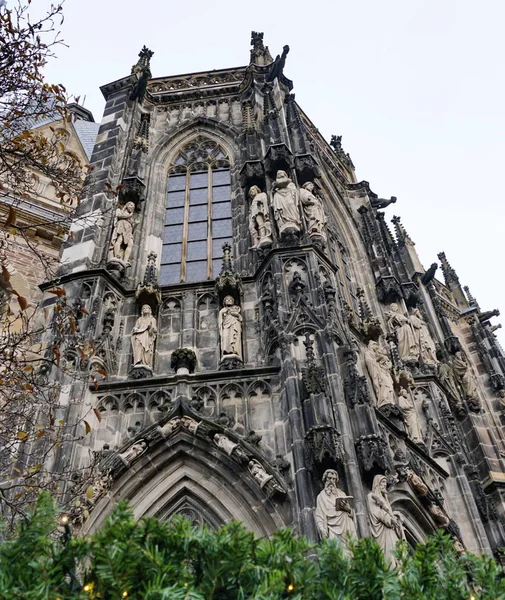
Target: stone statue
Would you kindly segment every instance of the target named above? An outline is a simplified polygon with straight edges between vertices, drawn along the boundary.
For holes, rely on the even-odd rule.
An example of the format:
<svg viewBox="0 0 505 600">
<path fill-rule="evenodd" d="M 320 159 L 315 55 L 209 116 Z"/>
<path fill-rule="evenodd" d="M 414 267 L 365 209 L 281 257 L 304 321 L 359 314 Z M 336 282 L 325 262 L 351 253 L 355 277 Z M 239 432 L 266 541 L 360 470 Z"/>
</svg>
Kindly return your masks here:
<svg viewBox="0 0 505 600">
<path fill-rule="evenodd" d="M 448 527 L 450 523 L 450 519 L 442 508 L 435 503 L 432 503 L 429 508 L 429 510 L 434 520 L 439 527 L 444 528 Z"/>
<path fill-rule="evenodd" d="M 411 324 L 413 329 L 418 351 L 424 363 L 431 365 L 436 365 L 438 361 L 436 357 L 436 348 L 430 334 L 426 323 L 423 318 L 419 309 L 418 308 L 414 308 L 409 318 Z"/>
<path fill-rule="evenodd" d="M 423 443 L 423 438 L 419 418 L 416 410 L 414 401 L 406 388 L 401 388 L 398 394 L 398 404 L 403 412 L 408 435 L 415 443 Z"/>
<path fill-rule="evenodd" d="M 274 214 L 280 234 L 291 232 L 299 232 L 301 229 L 301 221 L 299 209 L 299 192 L 295 185 L 288 176 L 285 171 L 278 171 L 272 188 L 273 196 L 273 204 Z"/>
<path fill-rule="evenodd" d="M 438 364 L 438 376 L 440 381 L 446 389 L 450 397 L 449 401 L 451 405 L 458 409 L 462 407 L 461 399 L 461 395 L 457 387 L 455 375 L 452 364 L 442 361 L 442 352 L 439 355 L 440 362 Z"/>
<path fill-rule="evenodd" d="M 193 434 L 196 434 L 200 423 L 196 421 L 190 417 L 186 416 L 185 416 L 181 418 L 181 425 Z"/>
<path fill-rule="evenodd" d="M 454 374 L 462 389 L 464 397 L 466 400 L 470 409 L 475 410 L 480 407 L 480 403 L 474 378 L 466 357 L 460 350 L 454 354 L 452 363 Z"/>
<path fill-rule="evenodd" d="M 421 477 L 416 474 L 412 469 L 408 469 L 407 480 L 416 493 L 421 496 L 426 496 L 429 490 L 427 486 L 421 478 Z"/>
<path fill-rule="evenodd" d="M 181 419 L 176 417 L 170 420 L 166 423 L 165 423 L 161 429 L 161 432 L 164 437 L 168 437 L 169 436 L 179 427 L 181 423 Z"/>
<path fill-rule="evenodd" d="M 264 468 L 259 462 L 255 460 L 251 460 L 248 465 L 251 473 L 262 488 L 267 482 L 273 478 L 273 476 L 267 473 Z"/>
<path fill-rule="evenodd" d="M 395 515 L 389 502 L 386 490 L 387 486 L 387 477 L 379 474 L 374 477 L 372 491 L 368 494 L 367 501 L 370 519 L 370 525 L 371 533 L 381 547 L 393 566 L 397 565 L 393 553 L 398 541 L 404 538 L 403 529 L 401 521 L 397 515 Z"/>
<path fill-rule="evenodd" d="M 119 206 L 116 208 L 114 227 L 109 252 L 109 261 L 117 260 L 125 264 L 130 264 L 129 260 L 133 247 L 134 216 L 135 204 L 129 200 L 123 207 Z"/>
<path fill-rule="evenodd" d="M 223 301 L 224 307 L 219 311 L 218 322 L 221 344 L 221 356 L 232 355 L 238 356 L 242 361 L 242 319 L 240 307 L 236 305 L 233 296 L 226 296 Z"/>
<path fill-rule="evenodd" d="M 300 200 L 307 224 L 309 235 L 313 236 L 326 237 L 324 230 L 324 225 L 326 224 L 327 220 L 322 203 L 320 198 L 314 194 L 314 189 L 315 187 L 313 182 L 307 182 L 302 187 L 299 193 L 300 195 Z"/>
<path fill-rule="evenodd" d="M 395 333 L 398 347 L 399 358 L 406 362 L 410 362 L 417 361 L 419 356 L 419 349 L 410 319 L 401 313 L 398 304 L 392 303 L 389 310 L 386 314 L 388 321 L 388 325 L 391 331 Z"/>
<path fill-rule="evenodd" d="M 273 242 L 272 237 L 272 232 L 267 195 L 266 193 L 262 192 L 258 186 L 254 185 L 249 190 L 250 205 L 249 222 L 249 229 L 253 243 L 252 248 L 260 249 L 271 246 Z"/>
<path fill-rule="evenodd" d="M 141 365 L 146 366 L 152 370 L 154 353 L 154 345 L 157 333 L 156 321 L 152 314 L 151 307 L 146 304 L 142 306 L 141 315 L 138 319 L 132 331 L 131 339 L 133 354 L 133 366 Z"/>
<path fill-rule="evenodd" d="M 354 520 L 354 514 L 349 502 L 352 499 L 337 487 L 339 479 L 338 474 L 335 470 L 329 469 L 324 472 L 322 479 L 324 488 L 317 497 L 315 514 L 317 527 L 322 537 L 335 538 L 339 538 L 345 544 L 349 536 L 356 537 L 356 528 Z"/>
<path fill-rule="evenodd" d="M 390 404 L 396 404 L 393 379 L 391 374 L 392 364 L 390 360 L 386 349 L 377 342 L 373 340 L 369 342 L 365 355 L 365 360 L 368 371 L 370 375 L 376 396 L 378 408 Z"/>
<path fill-rule="evenodd" d="M 119 454 L 119 455 L 128 465 L 130 464 L 143 453 L 144 453 L 147 448 L 147 444 L 144 440 L 140 440 L 132 445 L 126 452 Z"/>
<path fill-rule="evenodd" d="M 213 439 L 217 446 L 230 456 L 238 445 L 238 444 L 229 439 L 228 437 L 223 434 L 216 433 Z"/>
</svg>

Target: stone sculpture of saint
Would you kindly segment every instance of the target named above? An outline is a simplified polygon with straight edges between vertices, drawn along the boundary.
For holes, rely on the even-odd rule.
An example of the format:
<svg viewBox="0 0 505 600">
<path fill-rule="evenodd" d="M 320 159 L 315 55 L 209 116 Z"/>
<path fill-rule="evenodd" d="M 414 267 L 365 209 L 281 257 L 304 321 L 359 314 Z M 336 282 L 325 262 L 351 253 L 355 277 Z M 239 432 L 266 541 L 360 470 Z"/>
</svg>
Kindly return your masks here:
<svg viewBox="0 0 505 600">
<path fill-rule="evenodd" d="M 249 190 L 250 205 L 249 220 L 249 226 L 252 242 L 252 248 L 260 249 L 271 246 L 273 242 L 272 237 L 272 228 L 270 218 L 268 201 L 266 193 L 262 192 L 258 186 L 254 185 Z"/>
<path fill-rule="evenodd" d="M 255 460 L 251 460 L 249 463 L 249 469 L 254 478 L 255 478 L 261 487 L 262 487 L 269 481 L 274 477 L 267 473 L 263 466 L 259 462 Z"/>
<path fill-rule="evenodd" d="M 120 206 L 116 209 L 114 227 L 109 252 L 109 260 L 117 260 L 125 264 L 129 264 L 129 260 L 133 247 L 134 216 L 135 204 L 131 201 L 126 203 L 123 207 Z"/>
<path fill-rule="evenodd" d="M 224 307 L 219 311 L 218 324 L 220 334 L 221 346 L 221 356 L 232 355 L 238 356 L 242 361 L 242 319 L 240 307 L 236 305 L 233 296 L 226 296 L 223 301 Z"/>
<path fill-rule="evenodd" d="M 130 464 L 138 457 L 147 449 L 147 443 L 143 440 L 141 440 L 131 446 L 127 451 L 119 455 L 126 463 Z"/>
<path fill-rule="evenodd" d="M 350 536 L 356 537 L 356 528 L 354 520 L 354 514 L 349 502 L 350 498 L 337 486 L 339 479 L 338 474 L 335 470 L 329 469 L 324 472 L 322 479 L 324 488 L 317 497 L 315 514 L 317 527 L 322 537 L 335 538 L 339 538 L 345 546 Z"/>
<path fill-rule="evenodd" d="M 326 237 L 324 231 L 324 226 L 327 220 L 321 200 L 318 196 L 314 194 L 314 182 L 306 182 L 299 191 L 300 197 L 300 201 L 307 224 L 309 235 L 313 236 Z"/>
<path fill-rule="evenodd" d="M 387 478 L 383 475 L 375 475 L 373 482 L 372 490 L 367 497 L 367 502 L 369 513 L 371 533 L 381 547 L 393 566 L 397 563 L 393 553 L 398 541 L 404 538 L 402 523 L 398 516 L 394 514 L 387 495 Z"/>
<path fill-rule="evenodd" d="M 392 364 L 389 358 L 387 350 L 377 342 L 373 340 L 369 342 L 365 355 L 365 360 L 368 371 L 372 381 L 377 401 L 377 408 L 390 404 L 396 404 L 393 379 L 391 374 Z"/>
<path fill-rule="evenodd" d="M 415 443 L 423 442 L 422 429 L 421 431 L 420 421 L 416 410 L 414 401 L 406 388 L 401 388 L 398 394 L 398 404 L 403 412 L 408 435 Z"/>
<path fill-rule="evenodd" d="M 417 361 L 420 353 L 412 325 L 409 318 L 401 313 L 398 304 L 392 303 L 387 314 L 389 328 L 395 333 L 398 346 L 398 352 L 400 359 L 406 362 L 410 362 Z"/>
<path fill-rule="evenodd" d="M 301 229 L 301 220 L 299 208 L 299 192 L 295 185 L 285 171 L 279 170 L 277 174 L 272 186 L 274 215 L 280 234 L 291 232 L 299 232 Z"/>
<path fill-rule="evenodd" d="M 414 308 L 409 319 L 413 329 L 418 351 L 424 363 L 431 365 L 436 365 L 438 361 L 436 357 L 436 348 L 430 334 L 427 326 L 418 308 Z"/>
<path fill-rule="evenodd" d="M 464 354 L 460 351 L 455 353 L 452 362 L 453 370 L 463 392 L 463 394 L 469 406 L 469 408 L 474 409 L 478 408 L 480 404 L 476 385 L 470 367 Z"/>
<path fill-rule="evenodd" d="M 154 345 L 157 333 L 156 321 L 152 314 L 151 307 L 147 304 L 142 306 L 141 315 L 138 319 L 132 331 L 131 339 L 133 354 L 133 366 L 141 365 L 146 366 L 152 369 L 154 353 Z"/>
</svg>

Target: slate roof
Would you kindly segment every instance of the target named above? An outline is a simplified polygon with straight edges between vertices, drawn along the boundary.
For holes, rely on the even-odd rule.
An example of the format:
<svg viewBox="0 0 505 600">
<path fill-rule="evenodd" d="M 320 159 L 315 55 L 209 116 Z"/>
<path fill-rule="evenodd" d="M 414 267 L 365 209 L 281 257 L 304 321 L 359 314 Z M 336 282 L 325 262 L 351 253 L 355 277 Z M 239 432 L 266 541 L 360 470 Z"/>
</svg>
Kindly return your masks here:
<svg viewBox="0 0 505 600">
<path fill-rule="evenodd" d="M 74 127 L 89 160 L 90 160 L 100 125 L 99 123 L 91 122 L 78 119 L 73 122 Z"/>
</svg>

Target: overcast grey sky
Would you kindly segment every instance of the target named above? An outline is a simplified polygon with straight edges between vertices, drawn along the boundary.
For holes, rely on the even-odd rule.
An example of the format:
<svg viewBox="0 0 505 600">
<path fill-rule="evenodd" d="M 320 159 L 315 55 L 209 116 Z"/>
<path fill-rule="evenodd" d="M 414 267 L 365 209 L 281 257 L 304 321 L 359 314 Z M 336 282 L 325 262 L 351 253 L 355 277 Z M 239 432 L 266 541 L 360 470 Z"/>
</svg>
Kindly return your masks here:
<svg viewBox="0 0 505 600">
<path fill-rule="evenodd" d="M 503 275 L 503 245 L 505 238 L 505 210 L 502 177 L 505 154 L 505 84 L 503 75 L 505 4 L 504 0 L 353 0 L 299 0 L 247 3 L 236 0 L 194 1 L 66 0 L 63 36 L 69 47 L 58 50 L 59 58 L 47 66 L 49 80 L 63 83 L 71 93 L 87 98 L 85 104 L 100 121 L 104 103 L 98 87 L 128 74 L 143 43 L 156 52 L 151 63 L 154 77 L 248 64 L 250 31 L 262 31 L 274 57 L 286 43 L 291 47 L 284 73 L 293 80 L 297 101 L 328 140 L 332 133 L 343 135 L 343 148 L 351 154 L 358 178 L 369 181 L 373 190 L 382 197 L 398 196 L 398 202 L 386 210 L 389 218 L 398 213 L 415 243 L 425 268 L 437 259 L 437 253 L 444 250 L 464 285 L 468 285 L 484 310 L 498 308 L 505 312 L 505 279 Z M 503 330 L 497 333 L 505 346 Z"/>
</svg>

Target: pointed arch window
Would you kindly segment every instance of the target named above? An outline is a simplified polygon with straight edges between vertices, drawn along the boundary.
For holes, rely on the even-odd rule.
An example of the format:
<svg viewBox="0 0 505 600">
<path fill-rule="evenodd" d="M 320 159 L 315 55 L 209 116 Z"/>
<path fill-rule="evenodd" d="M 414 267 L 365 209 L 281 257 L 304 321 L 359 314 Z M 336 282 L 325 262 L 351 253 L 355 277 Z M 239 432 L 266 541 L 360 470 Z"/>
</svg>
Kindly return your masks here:
<svg viewBox="0 0 505 600">
<path fill-rule="evenodd" d="M 169 285 L 183 281 L 192 282 L 213 278 L 218 274 L 221 267 L 222 247 L 225 242 L 232 243 L 231 187 L 229 160 L 220 146 L 207 138 L 200 136 L 189 144 L 178 154 L 170 168 L 167 188 L 164 235 L 160 277 L 161 285 Z"/>
</svg>

